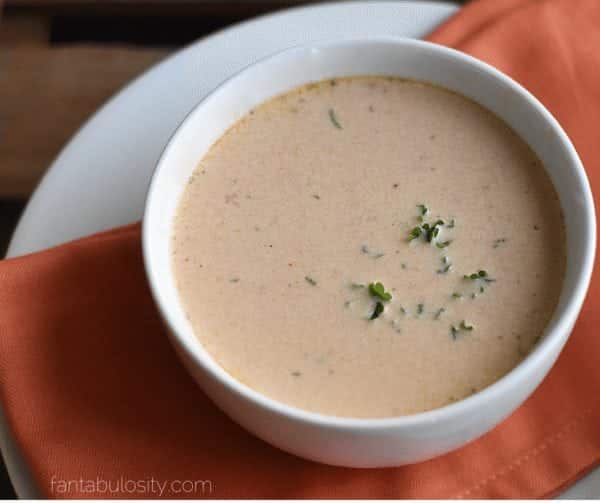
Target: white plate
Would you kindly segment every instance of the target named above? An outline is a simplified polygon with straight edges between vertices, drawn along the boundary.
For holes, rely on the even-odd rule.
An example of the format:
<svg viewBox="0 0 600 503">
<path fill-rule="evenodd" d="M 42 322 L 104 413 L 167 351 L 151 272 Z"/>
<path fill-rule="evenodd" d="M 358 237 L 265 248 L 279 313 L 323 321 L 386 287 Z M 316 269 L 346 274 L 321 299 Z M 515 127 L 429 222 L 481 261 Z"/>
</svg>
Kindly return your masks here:
<svg viewBox="0 0 600 503">
<path fill-rule="evenodd" d="M 394 35 L 421 38 L 458 9 L 452 3 L 419 1 L 399 2 L 358 2 L 323 5 L 292 9 L 261 17 L 232 27 L 192 44 L 151 69 L 125 88 L 100 109 L 77 133 L 54 162 L 31 198 L 20 220 L 9 247 L 7 256 L 15 256 L 40 250 L 69 240 L 141 219 L 144 197 L 154 165 L 171 133 L 191 108 L 210 91 L 229 76 L 255 60 L 290 46 L 333 37 L 352 38 L 373 35 Z M 21 497 L 34 497 L 39 494 L 28 475 L 28 470 L 10 436 L 0 412 L 0 444 L 15 491 Z M 600 471 L 596 471 L 564 494 L 571 498 L 600 497 Z"/>
</svg>

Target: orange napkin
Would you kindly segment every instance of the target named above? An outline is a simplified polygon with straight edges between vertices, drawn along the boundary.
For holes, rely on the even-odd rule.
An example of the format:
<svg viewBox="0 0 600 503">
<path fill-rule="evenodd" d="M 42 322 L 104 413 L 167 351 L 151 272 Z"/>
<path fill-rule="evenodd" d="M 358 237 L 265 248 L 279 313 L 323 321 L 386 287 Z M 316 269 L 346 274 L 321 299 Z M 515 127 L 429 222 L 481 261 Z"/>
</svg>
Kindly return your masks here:
<svg viewBox="0 0 600 503">
<path fill-rule="evenodd" d="M 593 308 L 600 299 L 600 285 L 597 274 L 577 326 L 560 359 L 545 382 L 519 410 L 485 437 L 449 455 L 413 466 L 391 469 L 365 470 L 335 468 L 308 462 L 276 450 L 242 430 L 215 408 L 183 370 L 167 341 L 146 285 L 141 259 L 139 227 L 135 225 L 87 238 L 51 250 L 0 263 L 0 393 L 8 423 L 42 495 L 52 497 L 179 497 L 262 498 L 394 497 L 401 498 L 531 498 L 551 496 L 597 465 L 600 459 L 600 343 L 600 310 Z M 470 4 L 431 36 L 430 40 L 451 45 L 496 65 L 535 93 L 561 121 L 579 150 L 597 195 L 600 191 L 600 155 L 596 147 L 600 121 L 600 3 L 596 0 L 483 0 Z"/>
</svg>

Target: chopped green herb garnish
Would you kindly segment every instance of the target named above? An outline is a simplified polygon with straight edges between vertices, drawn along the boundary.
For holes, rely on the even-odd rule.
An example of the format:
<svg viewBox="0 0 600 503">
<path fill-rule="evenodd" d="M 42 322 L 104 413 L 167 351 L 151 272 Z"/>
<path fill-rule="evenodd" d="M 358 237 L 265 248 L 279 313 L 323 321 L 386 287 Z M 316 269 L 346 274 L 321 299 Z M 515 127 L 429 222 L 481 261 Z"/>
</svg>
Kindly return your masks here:
<svg viewBox="0 0 600 503">
<path fill-rule="evenodd" d="M 377 301 L 375 305 L 374 311 L 370 317 L 370 321 L 371 320 L 377 319 L 383 312 L 384 310 L 384 306 L 381 301 Z"/>
<path fill-rule="evenodd" d="M 459 332 L 469 332 L 474 329 L 473 325 L 467 325 L 467 323 L 463 319 L 458 327 L 454 325 L 450 325 L 450 334 L 455 341 L 458 337 Z"/>
<path fill-rule="evenodd" d="M 449 223 L 447 224 L 447 228 L 454 228 L 455 226 L 455 219 L 451 219 Z"/>
<path fill-rule="evenodd" d="M 352 289 L 360 289 L 365 288 L 365 286 L 364 284 L 356 283 L 351 283 L 351 285 L 350 285 Z"/>
<path fill-rule="evenodd" d="M 236 283 L 240 281 L 240 279 L 236 277 L 232 278 L 229 281 L 232 283 Z"/>
<path fill-rule="evenodd" d="M 478 272 L 466 275 L 463 276 L 464 279 L 471 280 L 482 280 L 489 283 L 490 282 L 495 282 L 496 280 L 492 278 L 489 277 L 487 272 L 484 270 L 479 270 Z"/>
<path fill-rule="evenodd" d="M 432 235 L 428 236 L 428 241 L 431 242 L 433 238 L 437 237 L 439 233 L 439 226 L 444 224 L 442 220 L 438 220 L 433 226 L 431 230 L 431 234 Z"/>
<path fill-rule="evenodd" d="M 458 336 L 461 331 L 472 331 L 474 327 L 471 325 L 467 325 L 465 321 L 463 320 L 462 320 L 457 328 L 455 325 L 451 325 L 450 330 L 451 336 L 453 340 L 456 340 Z"/>
<path fill-rule="evenodd" d="M 459 331 L 453 324 L 450 328 L 451 336 L 453 340 L 456 340 Z"/>
<path fill-rule="evenodd" d="M 423 204 L 418 204 L 417 207 L 421 216 L 425 216 L 428 212 L 429 210 L 427 206 Z"/>
<path fill-rule="evenodd" d="M 420 227 L 414 227 L 411 231 L 409 235 L 409 241 L 411 241 L 420 237 L 422 232 Z"/>
<path fill-rule="evenodd" d="M 407 314 L 407 310 L 402 306 L 400 306 L 400 310 L 399 308 L 401 314 L 405 315 Z"/>
<path fill-rule="evenodd" d="M 402 269 L 406 269 L 407 267 L 406 263 L 402 263 L 400 264 Z"/>
<path fill-rule="evenodd" d="M 484 293 L 485 289 L 482 285 L 479 289 L 480 293 Z"/>
<path fill-rule="evenodd" d="M 317 282 L 312 278 L 308 276 L 305 276 L 305 280 L 310 284 L 313 286 L 316 286 L 317 284 Z"/>
<path fill-rule="evenodd" d="M 439 227 L 445 224 L 442 220 L 438 220 L 432 224 L 425 223 L 420 226 L 415 227 L 410 231 L 409 236 L 409 242 L 421 236 L 423 236 L 426 241 L 431 243 L 433 239 L 437 237 L 439 233 Z"/>
<path fill-rule="evenodd" d="M 329 109 L 329 117 L 332 124 L 338 129 L 343 129 L 338 119 L 334 110 L 333 109 Z"/>
<path fill-rule="evenodd" d="M 424 232 L 426 242 L 431 242 L 438 235 L 439 231 L 439 226 L 444 224 L 442 220 L 437 220 L 434 224 L 430 225 L 426 223 L 421 226 Z"/>
<path fill-rule="evenodd" d="M 375 283 L 370 283 L 368 289 L 369 287 L 369 293 L 374 297 L 379 298 L 384 301 L 388 301 L 392 299 L 392 295 L 388 292 L 386 292 L 384 286 L 380 281 Z"/>
<path fill-rule="evenodd" d="M 463 295 L 457 292 L 453 292 L 451 296 L 451 297 L 455 299 L 459 299 L 463 297 Z"/>
<path fill-rule="evenodd" d="M 435 320 L 439 320 L 444 312 L 446 311 L 445 308 L 441 307 L 443 308 L 438 309 L 435 314 L 434 317 Z"/>
<path fill-rule="evenodd" d="M 436 243 L 436 246 L 441 249 L 442 249 L 450 245 L 451 243 L 451 241 L 449 239 L 448 241 L 440 242 Z"/>
<path fill-rule="evenodd" d="M 425 304 L 421 303 L 417 305 L 417 314 L 421 315 L 424 311 L 424 305 Z"/>
</svg>

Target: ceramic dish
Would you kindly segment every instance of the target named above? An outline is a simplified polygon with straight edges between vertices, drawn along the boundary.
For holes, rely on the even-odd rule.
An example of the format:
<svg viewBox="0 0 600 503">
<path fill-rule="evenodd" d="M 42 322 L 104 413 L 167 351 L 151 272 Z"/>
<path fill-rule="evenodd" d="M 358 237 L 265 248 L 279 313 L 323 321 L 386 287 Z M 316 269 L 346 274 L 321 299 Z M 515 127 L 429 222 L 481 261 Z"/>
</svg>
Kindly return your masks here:
<svg viewBox="0 0 600 503">
<path fill-rule="evenodd" d="M 590 278 L 595 250 L 595 217 L 590 188 L 579 158 L 566 135 L 552 116 L 531 94 L 497 70 L 460 52 L 425 42 L 394 38 L 371 38 L 320 43 L 291 49 L 252 65 L 221 85 L 192 111 L 177 130 L 159 160 L 147 197 L 143 226 L 143 247 L 145 264 L 152 292 L 169 330 L 171 340 L 186 367 L 215 403 L 242 426 L 273 445 L 305 458 L 330 464 L 357 467 L 394 466 L 421 461 L 457 448 L 487 432 L 523 402 L 539 384 L 554 363 L 567 339 L 581 307 Z M 559 304 L 546 330 L 544 339 L 524 361 L 499 381 L 469 398 L 433 411 L 390 419 L 354 419 L 326 416 L 297 409 L 272 400 L 245 386 L 226 373 L 208 354 L 196 339 L 180 305 L 171 268 L 170 238 L 176 206 L 191 172 L 213 143 L 234 123 L 252 108 L 272 97 L 297 86 L 317 80 L 353 75 L 388 75 L 427 81 L 462 94 L 486 107 L 508 123 L 533 149 L 544 164 L 558 192 L 564 214 L 567 232 L 567 270 Z"/>
</svg>

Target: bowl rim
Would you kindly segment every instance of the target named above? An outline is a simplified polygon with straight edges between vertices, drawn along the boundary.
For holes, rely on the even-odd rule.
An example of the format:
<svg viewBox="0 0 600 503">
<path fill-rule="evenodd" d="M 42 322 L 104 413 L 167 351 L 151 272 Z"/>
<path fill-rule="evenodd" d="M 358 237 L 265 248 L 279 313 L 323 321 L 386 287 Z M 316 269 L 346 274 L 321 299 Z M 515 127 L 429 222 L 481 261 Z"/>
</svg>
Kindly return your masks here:
<svg viewBox="0 0 600 503">
<path fill-rule="evenodd" d="M 169 339 L 178 346 L 191 361 L 232 393 L 271 413 L 285 416 L 298 422 L 341 430 L 374 431 L 390 428 L 415 427 L 459 418 L 468 413 L 476 413 L 479 408 L 487 403 L 494 402 L 524 379 L 535 369 L 541 366 L 554 352 L 558 353 L 567 339 L 582 307 L 591 278 L 595 258 L 596 238 L 596 223 L 594 203 L 588 179 L 581 161 L 571 141 L 556 119 L 541 103 L 537 98 L 514 80 L 491 65 L 460 51 L 427 41 L 393 36 L 368 37 L 326 40 L 315 43 L 297 45 L 274 53 L 251 63 L 222 82 L 190 110 L 170 137 L 157 162 L 148 186 L 142 223 L 142 252 L 145 271 L 153 299 L 167 327 Z M 309 52 L 317 49 L 321 51 L 345 46 L 391 44 L 399 48 L 410 47 L 432 52 L 436 52 L 484 72 L 530 103 L 552 132 L 553 141 L 560 142 L 568 156 L 571 175 L 577 177 L 583 190 L 581 195 L 586 218 L 582 242 L 583 258 L 575 267 L 576 279 L 565 301 L 562 315 L 556 319 L 552 327 L 546 327 L 541 341 L 530 353 L 503 377 L 474 394 L 458 401 L 435 409 L 408 415 L 377 418 L 367 418 L 329 415 L 299 408 L 272 398 L 239 381 L 222 368 L 205 349 L 206 359 L 179 332 L 168 307 L 162 299 L 160 292 L 160 276 L 153 267 L 150 233 L 149 215 L 153 200 L 158 196 L 158 173 L 162 170 L 168 153 L 173 149 L 179 134 L 202 109 L 205 104 L 216 97 L 248 70 L 276 59 L 291 57 L 295 53 Z M 564 283 L 560 294 L 566 290 Z"/>
</svg>

